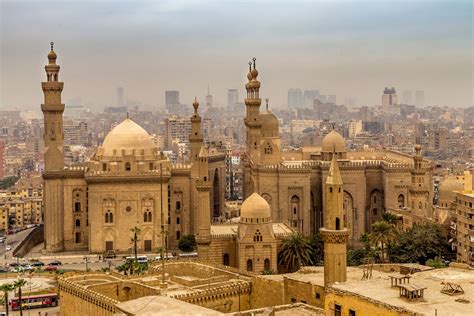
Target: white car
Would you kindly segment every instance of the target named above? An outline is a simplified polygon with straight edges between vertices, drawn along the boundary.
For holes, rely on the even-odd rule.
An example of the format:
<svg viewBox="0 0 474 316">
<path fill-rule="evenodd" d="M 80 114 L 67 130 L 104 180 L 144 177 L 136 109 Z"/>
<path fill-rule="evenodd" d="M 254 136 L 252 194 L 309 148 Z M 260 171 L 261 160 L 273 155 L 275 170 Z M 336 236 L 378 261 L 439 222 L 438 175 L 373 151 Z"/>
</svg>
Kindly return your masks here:
<svg viewBox="0 0 474 316">
<path fill-rule="evenodd" d="M 11 250 L 11 246 L 9 245 L 6 246 L 6 251 L 10 251 Z"/>
</svg>

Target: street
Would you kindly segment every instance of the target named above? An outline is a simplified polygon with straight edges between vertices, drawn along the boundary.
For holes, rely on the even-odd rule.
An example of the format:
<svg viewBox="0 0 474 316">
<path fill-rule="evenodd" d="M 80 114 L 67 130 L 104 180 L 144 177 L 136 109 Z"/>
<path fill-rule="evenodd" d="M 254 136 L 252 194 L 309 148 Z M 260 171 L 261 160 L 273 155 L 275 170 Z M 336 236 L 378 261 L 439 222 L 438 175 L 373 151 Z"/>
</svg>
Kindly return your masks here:
<svg viewBox="0 0 474 316">
<path fill-rule="evenodd" d="M 6 239 L 4 243 L 0 244 L 0 257 L 1 259 L 5 259 L 12 258 L 12 255 L 13 251 L 16 247 L 34 228 L 30 228 L 10 235 L 5 235 Z M 6 250 L 7 245 L 11 247 L 11 250 L 7 251 Z"/>
</svg>

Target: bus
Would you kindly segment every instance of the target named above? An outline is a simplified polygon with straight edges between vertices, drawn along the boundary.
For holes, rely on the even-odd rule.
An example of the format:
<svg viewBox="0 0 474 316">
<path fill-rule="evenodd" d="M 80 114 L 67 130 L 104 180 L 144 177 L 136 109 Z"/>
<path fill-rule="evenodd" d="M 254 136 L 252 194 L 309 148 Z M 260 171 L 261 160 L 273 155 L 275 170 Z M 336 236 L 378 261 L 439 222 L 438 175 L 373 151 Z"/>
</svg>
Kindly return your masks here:
<svg viewBox="0 0 474 316">
<path fill-rule="evenodd" d="M 140 263 L 147 263 L 148 261 L 148 257 L 144 255 L 141 255 L 137 256 L 137 262 Z M 133 256 L 128 256 L 130 257 L 126 257 L 126 261 L 135 261 L 135 257 Z"/>
<path fill-rule="evenodd" d="M 191 252 L 187 253 L 179 253 L 178 257 L 182 259 L 197 259 L 198 257 L 198 253 L 196 252 Z"/>
<path fill-rule="evenodd" d="M 53 307 L 58 306 L 59 297 L 57 293 L 49 293 L 45 294 L 26 296 L 22 296 L 21 302 L 23 310 L 31 308 L 38 308 Z M 11 309 L 16 311 L 20 309 L 20 301 L 18 297 L 15 297 L 10 300 Z"/>
</svg>

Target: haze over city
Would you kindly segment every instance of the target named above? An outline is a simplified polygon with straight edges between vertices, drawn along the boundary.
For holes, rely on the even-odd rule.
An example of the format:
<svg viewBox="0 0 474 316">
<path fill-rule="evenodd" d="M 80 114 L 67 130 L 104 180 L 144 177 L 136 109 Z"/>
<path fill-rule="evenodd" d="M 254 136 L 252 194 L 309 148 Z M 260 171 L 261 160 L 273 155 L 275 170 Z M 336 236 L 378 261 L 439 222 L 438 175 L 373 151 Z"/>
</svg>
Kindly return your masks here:
<svg viewBox="0 0 474 316">
<path fill-rule="evenodd" d="M 66 82 L 63 95 L 64 102 L 79 97 L 83 103 L 101 110 L 105 106 L 116 104 L 116 87 L 123 86 L 126 100 L 139 101 L 146 109 L 164 108 L 164 90 L 179 90 L 181 102 L 190 104 L 196 95 L 203 100 L 209 83 L 216 104 L 226 106 L 228 88 L 238 88 L 243 96 L 243 83 L 250 59 L 255 56 L 262 81 L 261 96 L 270 98 L 270 104 L 275 107 L 286 106 L 288 88 L 319 89 L 321 93 L 338 95 L 338 104 L 343 104 L 346 98 L 355 98 L 357 106 L 381 104 L 381 92 L 387 86 L 402 90 L 424 90 L 426 105 L 445 105 L 466 107 L 473 105 L 473 8 L 472 1 L 293 1 L 256 1 L 234 2 L 199 1 L 42 1 L 1 1 L 1 61 L 0 108 L 39 110 L 42 94 L 39 82 L 44 79 L 43 64 L 50 41 L 54 41 L 61 69 L 61 79 Z"/>
</svg>

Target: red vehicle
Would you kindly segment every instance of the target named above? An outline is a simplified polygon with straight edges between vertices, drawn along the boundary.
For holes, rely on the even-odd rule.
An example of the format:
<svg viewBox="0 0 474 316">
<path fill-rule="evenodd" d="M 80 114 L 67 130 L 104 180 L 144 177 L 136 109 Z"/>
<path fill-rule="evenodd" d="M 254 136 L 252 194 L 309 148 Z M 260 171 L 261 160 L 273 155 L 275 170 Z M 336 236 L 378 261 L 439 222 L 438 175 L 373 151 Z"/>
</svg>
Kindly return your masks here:
<svg viewBox="0 0 474 316">
<path fill-rule="evenodd" d="M 58 305 L 59 298 L 57 293 L 51 293 L 47 294 L 36 295 L 28 296 L 23 296 L 21 302 L 23 310 L 30 308 L 37 308 L 54 307 Z M 10 299 L 10 303 L 12 310 L 20 310 L 20 302 L 18 297 Z"/>
</svg>

